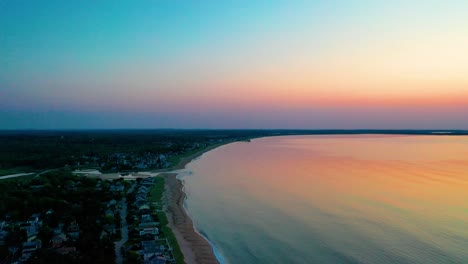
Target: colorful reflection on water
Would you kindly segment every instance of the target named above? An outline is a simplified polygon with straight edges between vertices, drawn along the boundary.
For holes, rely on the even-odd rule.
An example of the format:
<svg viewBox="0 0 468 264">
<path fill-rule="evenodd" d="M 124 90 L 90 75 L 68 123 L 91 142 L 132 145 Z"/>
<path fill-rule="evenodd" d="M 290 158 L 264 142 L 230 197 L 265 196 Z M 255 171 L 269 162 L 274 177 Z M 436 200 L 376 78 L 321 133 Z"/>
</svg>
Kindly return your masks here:
<svg viewBox="0 0 468 264">
<path fill-rule="evenodd" d="M 188 196 L 186 204 L 197 228 L 210 240 L 226 263 L 468 263 L 468 136 L 388 136 L 360 135 L 356 136 L 298 136 L 262 138 L 248 142 L 240 142 L 227 145 L 206 153 L 199 159 L 189 164 L 186 174 L 182 174 Z"/>
</svg>

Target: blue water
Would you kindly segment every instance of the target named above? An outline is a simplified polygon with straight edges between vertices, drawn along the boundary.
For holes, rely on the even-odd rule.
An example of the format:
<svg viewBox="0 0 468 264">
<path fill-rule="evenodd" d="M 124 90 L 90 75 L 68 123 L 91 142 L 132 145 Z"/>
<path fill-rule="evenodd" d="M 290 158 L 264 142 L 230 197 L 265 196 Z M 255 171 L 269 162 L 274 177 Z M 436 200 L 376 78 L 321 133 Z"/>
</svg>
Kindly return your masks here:
<svg viewBox="0 0 468 264">
<path fill-rule="evenodd" d="M 227 145 L 211 151 L 189 164 L 186 171 L 180 175 L 184 180 L 187 196 L 186 207 L 200 233 L 209 240 L 222 263 L 468 263 L 468 137 L 432 136 L 308 136 L 259 138 L 250 143 L 240 142 Z"/>
</svg>

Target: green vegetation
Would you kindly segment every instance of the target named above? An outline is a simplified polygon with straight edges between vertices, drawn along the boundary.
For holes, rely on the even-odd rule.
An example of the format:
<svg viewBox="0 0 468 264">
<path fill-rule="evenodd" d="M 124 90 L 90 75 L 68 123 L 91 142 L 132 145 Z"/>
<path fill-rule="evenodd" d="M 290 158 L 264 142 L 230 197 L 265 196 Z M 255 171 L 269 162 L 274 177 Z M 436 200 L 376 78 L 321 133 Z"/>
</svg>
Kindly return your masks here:
<svg viewBox="0 0 468 264">
<path fill-rule="evenodd" d="M 253 138 L 268 136 L 291 135 L 358 134 L 397 134 L 426 135 L 434 133 L 428 130 L 251 130 L 92 130 L 70 131 L 0 131 L 0 176 L 4 175 L 29 172 L 41 172 L 40 174 L 0 180 L 0 225 L 2 223 L 0 251 L 0 263 L 17 259 L 24 242 L 31 239 L 39 239 L 43 242 L 41 248 L 35 252 L 34 263 L 49 263 L 53 262 L 68 263 L 114 263 L 113 241 L 119 237 L 120 218 L 116 214 L 115 208 L 110 207 L 108 202 L 112 200 L 121 200 L 123 192 L 122 187 L 129 188 L 127 183 L 102 181 L 72 175 L 71 170 L 78 169 L 93 168 L 105 172 L 115 172 L 168 169 L 208 148 L 234 141 L 246 141 Z M 133 205 L 136 200 L 135 192 L 127 194 L 128 213 L 126 218 L 129 228 L 129 241 L 124 245 L 128 255 L 124 258 L 130 262 L 138 260 L 139 256 L 134 254 L 142 249 L 139 224 L 143 214 L 152 214 L 151 222 L 160 221 L 161 236 L 168 239 L 177 263 L 184 263 L 184 259 L 172 230 L 167 225 L 167 217 L 162 211 L 162 201 L 164 190 L 164 178 L 157 177 L 147 196 L 153 211 L 143 213 Z M 76 248 L 78 253 L 61 255 L 50 246 L 51 236 L 61 230 L 71 238 L 64 246 Z M 42 223 L 34 236 L 26 232 L 24 226 L 31 215 L 39 215 Z M 72 239 L 68 231 L 79 226 L 79 235 Z M 453 135 L 467 134 L 467 131 L 451 131 Z M 10 252 L 11 248 L 20 249 L 15 253 Z"/>
<path fill-rule="evenodd" d="M 9 183 L 22 184 L 26 184 L 30 183 L 33 178 L 37 176 L 35 174 L 31 174 L 31 175 L 24 176 L 11 178 L 5 179 L 0 181 L 0 183 Z"/>
<path fill-rule="evenodd" d="M 162 231 L 168 240 L 173 250 L 174 257 L 177 264 L 183 264 L 185 263 L 183 254 L 182 253 L 179 246 L 176 238 L 172 230 L 167 225 L 163 225 L 165 226 L 162 226 Z"/>
<path fill-rule="evenodd" d="M 54 168 L 62 168 L 67 165 L 73 168 L 95 168 L 104 171 L 125 171 L 163 169 L 177 164 L 181 158 L 192 155 L 208 146 L 234 141 L 243 141 L 258 137 L 284 135 L 381 134 L 392 134 L 433 135 L 433 131 L 429 130 L 181 130 L 162 129 L 158 130 L 94 130 L 16 131 L 0 131 L 0 175 L 42 170 Z M 450 135 L 466 135 L 468 131 L 452 130 Z"/>
<path fill-rule="evenodd" d="M 181 160 L 182 159 L 196 154 L 204 149 L 206 147 L 200 147 L 180 154 L 170 156 L 168 160 L 170 164 L 175 165 L 179 164 Z"/>
<path fill-rule="evenodd" d="M 5 224 L 4 229 L 8 234 L 4 242 L 3 249 L 11 247 L 21 248 L 23 243 L 27 241 L 33 241 L 36 237 L 42 241 L 42 245 L 33 255 L 30 259 L 35 263 L 48 263 L 66 260 L 71 263 L 110 263 L 114 261 L 114 252 L 113 237 L 109 235 L 103 236 L 104 225 L 109 224 L 104 212 L 108 209 L 108 202 L 113 199 L 120 199 L 120 193 L 110 192 L 107 187 L 96 191 L 97 179 L 75 176 L 68 170 L 55 170 L 38 177 L 28 177 L 14 178 L 0 182 L 0 217 Z M 53 248 L 51 240 L 54 235 L 63 235 L 67 240 L 59 247 Z M 77 248 L 75 253 L 64 256 L 57 252 L 60 247 L 69 248 Z M 0 255 L 0 260 L 7 258 L 11 260 L 21 256 L 21 252 L 19 251 L 13 254 Z M 38 224 L 34 226 L 28 222 L 37 217 Z"/>
<path fill-rule="evenodd" d="M 174 257 L 177 264 L 184 264 L 184 257 L 181 251 L 176 238 L 172 230 L 168 226 L 168 220 L 166 214 L 158 208 L 152 208 L 157 211 L 157 216 L 161 226 L 161 230 L 163 234 L 168 240 L 173 250 Z M 162 200 L 164 192 L 164 178 L 160 177 L 156 177 L 154 184 L 152 187 L 151 186 L 149 199 L 151 203 L 162 204 L 163 202 Z"/>
<path fill-rule="evenodd" d="M 149 198 L 150 202 L 155 203 L 162 204 L 162 200 L 164 193 L 165 188 L 164 183 L 164 178 L 160 177 L 155 177 L 154 180 L 154 184 L 150 190 Z M 162 208 L 157 208 L 160 209 Z"/>
<path fill-rule="evenodd" d="M 210 145 L 227 140 L 239 140 L 266 133 L 238 130 L 231 131 L 191 130 L 99 130 L 91 131 L 0 131 L 0 173 L 7 174 L 29 171 L 36 171 L 54 168 L 60 168 L 67 165 L 75 168 L 97 168 L 103 171 L 124 171 L 169 168 L 173 163 L 166 161 L 166 158 L 175 161 L 173 157 L 195 151 L 206 145 Z"/>
</svg>

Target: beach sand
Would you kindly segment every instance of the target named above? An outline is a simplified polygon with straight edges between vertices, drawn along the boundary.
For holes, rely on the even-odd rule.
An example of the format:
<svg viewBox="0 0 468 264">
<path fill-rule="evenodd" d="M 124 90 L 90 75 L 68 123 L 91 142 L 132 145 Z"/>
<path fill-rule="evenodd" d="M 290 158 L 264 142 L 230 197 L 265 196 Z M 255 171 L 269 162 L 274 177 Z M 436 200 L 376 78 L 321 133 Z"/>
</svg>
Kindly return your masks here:
<svg viewBox="0 0 468 264">
<path fill-rule="evenodd" d="M 230 141 L 209 146 L 191 155 L 181 158 L 178 164 L 174 166 L 168 171 L 160 170 L 159 176 L 165 177 L 165 210 L 168 220 L 168 225 L 172 230 L 175 235 L 181 250 L 184 256 L 184 259 L 187 264 L 204 264 L 219 263 L 214 254 L 211 245 L 200 234 L 196 232 L 191 219 L 188 215 L 183 206 L 185 198 L 185 194 L 183 190 L 183 182 L 176 178 L 178 170 L 184 169 L 188 163 L 200 156 L 206 152 L 226 144 L 232 143 L 234 141 Z"/>
<path fill-rule="evenodd" d="M 187 264 L 197 263 L 198 264 L 204 264 L 219 263 L 214 254 L 211 245 L 199 234 L 195 230 L 191 219 L 186 212 L 183 206 L 185 195 L 182 182 L 176 178 L 177 173 L 165 173 L 161 174 L 165 179 L 165 196 L 166 212 L 169 222 L 168 226 L 172 229 L 176 237 Z"/>
</svg>

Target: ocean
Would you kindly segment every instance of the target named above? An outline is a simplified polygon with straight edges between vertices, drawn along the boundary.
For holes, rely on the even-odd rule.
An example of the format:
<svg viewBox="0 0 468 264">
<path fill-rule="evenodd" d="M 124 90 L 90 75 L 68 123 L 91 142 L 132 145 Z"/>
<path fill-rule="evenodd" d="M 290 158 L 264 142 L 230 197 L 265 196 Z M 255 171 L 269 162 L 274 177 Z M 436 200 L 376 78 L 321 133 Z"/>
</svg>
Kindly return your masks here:
<svg viewBox="0 0 468 264">
<path fill-rule="evenodd" d="M 338 136 L 286 136 L 255 139 L 250 142 L 238 142 L 222 146 L 206 153 L 190 163 L 179 177 L 183 179 L 187 196 L 185 206 L 198 231 L 209 240 L 222 263 L 459 263 L 468 263 L 468 136 L 342 135 Z"/>
</svg>

